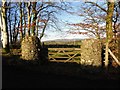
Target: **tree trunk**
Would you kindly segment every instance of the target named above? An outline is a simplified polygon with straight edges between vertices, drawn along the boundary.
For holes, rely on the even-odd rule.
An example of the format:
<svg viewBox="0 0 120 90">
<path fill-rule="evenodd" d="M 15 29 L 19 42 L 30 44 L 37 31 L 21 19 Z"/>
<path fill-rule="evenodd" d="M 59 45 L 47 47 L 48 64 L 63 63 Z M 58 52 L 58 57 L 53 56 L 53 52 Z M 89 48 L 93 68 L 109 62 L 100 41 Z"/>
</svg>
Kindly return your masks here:
<svg viewBox="0 0 120 90">
<path fill-rule="evenodd" d="M 39 27 L 39 20 L 37 20 L 36 32 L 36 36 L 38 36 L 38 33 L 39 29 L 38 31 Z"/>
<path fill-rule="evenodd" d="M 12 36 L 11 25 L 11 8 L 9 8 L 8 15 L 9 28 L 9 33 L 10 39 L 10 43 L 13 44 Z M 8 6 L 11 6 L 11 2 L 9 2 Z"/>
<path fill-rule="evenodd" d="M 26 20 L 25 9 L 25 3 L 24 1 L 24 6 L 23 10 L 24 14 L 24 34 L 23 34 L 25 37 L 26 33 Z"/>
<path fill-rule="evenodd" d="M 33 14 L 32 19 L 33 17 L 32 24 L 32 30 L 31 34 L 34 35 L 35 35 L 36 24 L 37 16 L 36 6 L 37 2 L 33 2 L 33 5 L 32 10 Z"/>
<path fill-rule="evenodd" d="M 105 67 L 108 67 L 109 62 L 108 57 L 108 48 L 109 44 L 113 37 L 112 23 L 112 18 L 114 10 L 114 2 L 113 2 L 110 0 L 108 0 L 108 4 L 107 2 L 108 7 L 106 21 L 106 48 L 105 52 L 106 50 L 105 57 Z"/>
<path fill-rule="evenodd" d="M 28 14 L 28 28 L 27 35 L 30 36 L 30 26 L 31 22 L 30 24 L 31 20 L 31 17 L 30 12 L 31 2 L 29 2 L 27 6 Z"/>
<path fill-rule="evenodd" d="M 1 40 L 2 38 L 2 43 L 3 49 L 5 49 L 7 53 L 9 50 L 9 38 L 7 24 L 7 17 L 6 13 L 7 15 L 7 10 L 6 5 L 7 7 L 6 2 L 5 0 L 2 0 L 2 13 L 1 11 L 2 19 L 2 28 L 1 33 L 2 35 Z"/>
<path fill-rule="evenodd" d="M 109 62 L 108 58 L 109 56 L 108 52 L 109 46 L 108 48 L 109 43 L 107 42 L 106 42 L 105 55 L 105 66 L 107 69 Z"/>
<path fill-rule="evenodd" d="M 18 29 L 16 29 L 17 17 L 17 9 L 15 12 L 15 18 L 14 22 L 15 22 L 13 26 L 13 43 L 15 44 L 17 39 L 18 33 Z M 18 26 L 19 28 L 19 24 L 18 22 Z"/>
<path fill-rule="evenodd" d="M 23 31 L 22 28 L 23 30 L 22 26 L 23 28 L 22 23 L 23 25 L 22 18 L 23 14 L 22 7 L 22 3 L 20 1 L 20 43 L 22 41 L 23 35 Z"/>
<path fill-rule="evenodd" d="M 120 37 L 119 35 L 118 42 L 118 59 L 120 63 Z"/>
<path fill-rule="evenodd" d="M 0 13 L 0 38 L 1 39 L 1 35 L 2 25 L 2 18 L 1 13 Z M 0 11 L 1 12 L 1 8 L 0 6 Z M 2 41 L 0 39 L 0 42 Z"/>
</svg>

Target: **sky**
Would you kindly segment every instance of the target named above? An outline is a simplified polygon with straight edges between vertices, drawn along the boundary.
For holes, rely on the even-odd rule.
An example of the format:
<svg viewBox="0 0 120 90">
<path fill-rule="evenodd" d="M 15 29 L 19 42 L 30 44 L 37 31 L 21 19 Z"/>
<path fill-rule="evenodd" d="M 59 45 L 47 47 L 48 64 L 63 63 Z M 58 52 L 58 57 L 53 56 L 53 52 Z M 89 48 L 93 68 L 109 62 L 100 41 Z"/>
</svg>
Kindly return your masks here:
<svg viewBox="0 0 120 90">
<path fill-rule="evenodd" d="M 46 29 L 44 37 L 43 36 L 42 41 L 50 40 L 61 39 L 80 39 L 91 38 L 86 35 L 75 34 L 71 34 L 67 32 L 70 31 L 71 29 L 71 28 L 65 24 L 67 23 L 65 22 L 70 23 L 78 23 L 83 22 L 83 18 L 79 16 L 66 13 L 67 12 L 60 12 L 57 14 L 57 18 L 58 17 L 60 21 L 61 21 L 63 22 L 59 22 L 57 23 L 61 30 L 57 30 L 53 28 L 50 28 Z M 64 0 L 62 1 L 67 1 L 71 2 L 71 6 L 74 8 L 71 10 L 75 11 L 79 8 L 84 1 L 87 1 L 85 0 Z M 100 2 L 99 3 L 106 1 L 104 0 L 86 0 L 88 1 Z M 23 1 L 35 1 L 33 0 L 20 0 Z M 19 0 L 11 0 L 15 2 L 17 1 L 21 1 Z M 50 0 L 53 1 L 58 1 L 56 0 Z M 48 0 L 43 0 L 46 1 Z M 6 0 L 8 1 L 10 0 Z M 37 0 L 39 1 L 41 0 Z"/>
<path fill-rule="evenodd" d="M 83 22 L 82 17 L 75 15 L 69 14 L 65 12 L 58 12 L 60 13 L 56 16 L 60 18 L 58 19 L 63 22 L 59 23 L 56 24 L 59 24 L 61 30 L 60 31 L 58 30 L 54 30 L 53 27 L 51 31 L 50 29 L 45 31 L 45 35 L 46 34 L 42 39 L 42 41 L 50 40 L 61 39 L 80 39 L 89 38 L 85 35 L 75 34 L 74 35 L 67 32 L 70 30 L 69 26 L 66 25 L 66 23 L 78 23 Z M 73 2 L 72 4 L 73 10 L 76 10 L 77 8 L 78 7 L 82 4 L 79 2 Z"/>
<path fill-rule="evenodd" d="M 44 2 L 48 2 L 49 1 L 49 2 L 60 2 L 60 0 L 6 0 L 6 1 L 11 2 L 12 1 L 12 2 L 20 2 L 21 1 L 21 2 L 28 2 L 28 1 L 34 2 L 34 1 L 44 1 Z M 94 1 L 94 2 L 99 1 L 102 2 L 106 0 L 61 0 L 62 2 L 80 2 L 80 1 L 83 1 L 84 2 L 84 1 Z M 114 0 L 111 0 L 111 1 L 114 1 Z M 0 0 L 1 2 L 2 0 Z M 117 0 L 115 0 L 116 2 Z M 118 1 L 120 1 L 118 0 Z"/>
<path fill-rule="evenodd" d="M 60 18 L 58 19 L 62 21 L 61 23 L 58 23 L 61 29 L 61 31 L 57 30 L 54 30 L 53 27 L 51 31 L 51 29 L 47 29 L 45 32 L 46 35 L 40 40 L 44 41 L 48 40 L 63 39 L 81 39 L 92 38 L 86 35 L 77 34 L 73 34 L 67 32 L 72 30 L 71 29 L 67 24 L 66 26 L 66 22 L 69 23 L 79 23 L 83 22 L 83 17 L 81 17 L 77 15 L 74 14 L 74 15 L 66 13 L 67 12 L 58 12 L 60 13 L 56 16 Z M 71 5 L 73 9 L 71 10 L 75 11 L 78 10 L 80 6 L 81 6 L 83 2 L 82 1 L 80 2 L 72 2 Z M 105 0 L 100 0 L 103 1 Z M 101 3 L 100 1 L 99 3 Z"/>
<path fill-rule="evenodd" d="M 50 40 L 61 39 L 85 39 L 90 38 L 94 38 L 96 37 L 92 37 L 84 34 L 85 35 L 79 34 L 72 34 L 67 32 L 72 30 L 71 29 L 70 27 L 65 24 L 67 23 L 63 23 L 65 22 L 72 23 L 80 23 L 84 22 L 83 19 L 83 17 L 73 14 L 74 15 L 70 14 L 69 14 L 65 12 L 60 12 L 58 15 L 59 19 L 64 22 L 60 23 L 62 24 L 59 24 L 61 28 L 61 31 L 53 30 L 55 29 L 50 30 L 50 29 L 45 31 L 45 35 L 46 34 L 42 39 L 42 41 Z M 75 2 L 71 2 L 71 5 L 73 9 L 71 10 L 75 11 L 80 10 L 77 12 L 81 12 L 80 8 L 82 4 L 83 5 L 86 5 L 82 3 L 86 0 L 72 0 Z M 90 1 L 94 2 L 93 1 L 100 5 L 105 9 L 107 10 L 107 8 L 106 4 L 102 4 L 107 2 L 105 1 L 107 0 L 88 0 L 86 1 Z M 105 25 L 105 21 L 104 23 L 101 23 L 101 25 Z"/>
</svg>

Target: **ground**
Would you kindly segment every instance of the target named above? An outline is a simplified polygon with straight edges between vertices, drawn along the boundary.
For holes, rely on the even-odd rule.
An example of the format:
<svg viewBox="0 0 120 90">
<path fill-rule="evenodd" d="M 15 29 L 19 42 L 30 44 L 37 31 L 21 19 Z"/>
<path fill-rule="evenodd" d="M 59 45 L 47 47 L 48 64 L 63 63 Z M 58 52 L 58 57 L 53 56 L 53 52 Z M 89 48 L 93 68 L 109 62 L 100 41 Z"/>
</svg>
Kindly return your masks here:
<svg viewBox="0 0 120 90">
<path fill-rule="evenodd" d="M 3 54 L 2 57 L 2 87 L 3 89 L 10 88 L 119 88 L 120 86 L 120 81 L 119 83 L 120 77 L 120 68 L 109 69 L 107 72 L 105 70 L 101 68 L 96 72 L 95 72 L 90 69 L 84 69 L 83 66 L 80 65 L 76 63 L 63 63 L 53 62 L 49 62 L 45 64 L 39 64 L 27 62 L 20 60 L 20 56 L 16 55 L 8 54 Z"/>
<path fill-rule="evenodd" d="M 4 70 L 3 73 L 3 89 L 10 88 L 119 88 L 119 82 L 115 80 L 90 80 L 85 78 L 70 76 L 60 75 L 50 74 L 49 72 L 49 74 L 38 72 L 34 72 L 18 71 L 13 71 L 13 68 L 10 69 L 12 70 L 10 71 L 7 70 L 11 70 L 7 68 L 6 67 L 7 71 Z"/>
</svg>

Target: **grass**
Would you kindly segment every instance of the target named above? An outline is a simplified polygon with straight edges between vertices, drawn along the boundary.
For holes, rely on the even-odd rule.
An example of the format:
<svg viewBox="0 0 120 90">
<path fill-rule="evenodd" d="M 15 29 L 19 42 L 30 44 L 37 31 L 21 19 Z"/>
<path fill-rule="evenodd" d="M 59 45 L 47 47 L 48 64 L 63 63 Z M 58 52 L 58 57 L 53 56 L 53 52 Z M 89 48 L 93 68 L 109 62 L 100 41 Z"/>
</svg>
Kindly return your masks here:
<svg viewBox="0 0 120 90">
<path fill-rule="evenodd" d="M 97 67 L 84 66 L 74 62 L 69 62 L 65 63 L 61 62 L 51 62 L 49 61 L 48 63 L 42 64 L 30 62 L 25 61 L 20 59 L 20 54 L 16 51 L 20 52 L 19 48 L 18 50 L 11 50 L 12 52 L 7 54 L 5 53 L 2 54 L 2 60 L 3 66 L 2 64 L 3 70 L 3 88 L 31 88 L 29 87 L 34 88 L 55 88 L 55 87 L 60 88 L 64 87 L 71 88 L 77 88 L 75 87 L 82 88 L 87 88 L 91 87 L 93 88 L 98 87 L 103 88 L 101 87 L 106 87 L 118 88 L 119 86 L 120 72 L 120 68 L 113 68 L 109 67 L 108 71 L 106 71 L 102 68 L 101 67 L 97 68 Z"/>
<path fill-rule="evenodd" d="M 120 78 L 120 67 L 116 68 L 115 68 L 111 66 L 109 68 L 107 72 L 107 74 L 106 73 L 105 69 L 104 69 L 100 67 L 96 67 L 86 66 L 78 64 L 79 63 L 79 59 L 77 64 L 77 62 L 66 62 L 68 63 L 60 62 L 62 63 L 58 62 L 51 62 L 49 61 L 48 63 L 41 65 L 42 64 L 32 63 L 31 61 L 31 63 L 20 59 L 20 57 L 19 53 L 16 53 L 16 51 L 20 52 L 20 50 L 15 50 L 15 53 L 13 49 L 13 53 L 7 53 L 9 54 L 3 53 L 2 55 L 3 67 L 4 65 L 7 66 L 13 66 L 22 68 L 27 70 L 39 72 L 39 71 L 45 73 L 62 74 L 60 75 L 76 76 L 80 77 L 78 76 L 86 77 L 90 79 L 96 79 L 94 78 L 103 79 L 101 78 L 105 79 L 105 77 L 109 78 L 107 79 L 113 79 L 111 78 L 118 79 Z M 109 75 L 111 77 L 107 77 L 106 75 Z M 96 74 L 96 77 L 94 77 L 94 74 Z"/>
</svg>

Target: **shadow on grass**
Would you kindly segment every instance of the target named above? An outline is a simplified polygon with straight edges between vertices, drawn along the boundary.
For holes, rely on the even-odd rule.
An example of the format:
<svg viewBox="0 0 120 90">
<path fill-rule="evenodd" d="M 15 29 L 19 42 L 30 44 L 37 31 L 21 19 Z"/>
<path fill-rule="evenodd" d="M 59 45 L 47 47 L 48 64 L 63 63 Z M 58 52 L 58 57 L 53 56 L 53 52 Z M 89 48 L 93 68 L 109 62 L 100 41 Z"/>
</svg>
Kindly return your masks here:
<svg viewBox="0 0 120 90">
<path fill-rule="evenodd" d="M 20 55 L 3 54 L 2 57 L 2 74 L 3 78 L 2 83 L 3 89 L 6 88 L 119 88 L 120 70 L 120 68 L 109 67 L 107 71 L 102 67 L 98 67 L 86 66 L 71 62 L 63 63 L 62 61 L 61 63 L 55 62 L 49 62 L 42 64 L 41 64 L 37 61 L 26 61 L 21 59 L 20 56 Z"/>
</svg>

